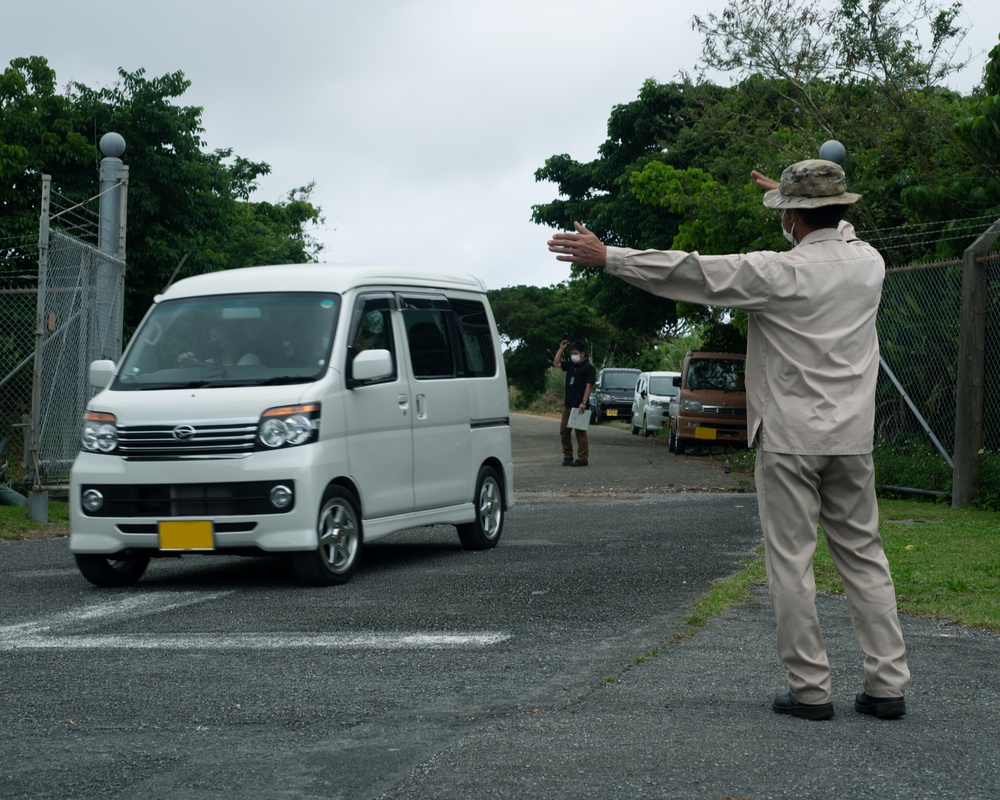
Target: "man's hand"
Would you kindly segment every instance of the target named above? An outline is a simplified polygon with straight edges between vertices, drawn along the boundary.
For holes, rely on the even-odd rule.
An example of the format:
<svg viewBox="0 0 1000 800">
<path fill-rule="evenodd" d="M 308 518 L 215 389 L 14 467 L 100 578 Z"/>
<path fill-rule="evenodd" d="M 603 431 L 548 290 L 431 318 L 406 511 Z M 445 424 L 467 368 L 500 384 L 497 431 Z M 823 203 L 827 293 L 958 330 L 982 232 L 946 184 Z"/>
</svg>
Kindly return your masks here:
<svg viewBox="0 0 1000 800">
<path fill-rule="evenodd" d="M 760 187 L 766 190 L 773 190 L 779 188 L 780 183 L 764 175 L 756 170 L 752 170 L 750 175 L 752 180 Z"/>
<path fill-rule="evenodd" d="M 548 243 L 548 249 L 556 255 L 557 260 L 570 262 L 591 267 L 602 267 L 606 265 L 607 249 L 597 236 L 588 230 L 578 222 L 574 222 L 575 233 L 556 233 Z"/>
</svg>

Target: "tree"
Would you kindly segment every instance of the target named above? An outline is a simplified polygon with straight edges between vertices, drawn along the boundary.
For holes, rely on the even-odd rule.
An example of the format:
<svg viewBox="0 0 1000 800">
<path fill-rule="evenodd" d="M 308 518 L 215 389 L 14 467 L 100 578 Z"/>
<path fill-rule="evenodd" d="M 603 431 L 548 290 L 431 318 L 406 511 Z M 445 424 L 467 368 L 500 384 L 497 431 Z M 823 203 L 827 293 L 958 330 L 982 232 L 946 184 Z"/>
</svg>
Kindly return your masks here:
<svg viewBox="0 0 1000 800">
<path fill-rule="evenodd" d="M 884 253 L 890 266 L 956 255 L 977 233 L 960 231 L 963 219 L 988 214 L 1000 207 L 1000 183 L 981 156 L 978 162 L 953 132 L 954 122 L 980 110 L 978 131 L 986 130 L 991 111 L 979 101 L 936 85 L 960 65 L 949 58 L 964 32 L 954 24 L 961 4 L 942 9 L 923 0 L 914 7 L 899 0 L 842 0 L 831 7 L 798 0 L 732 0 L 722 14 L 695 18 L 695 28 L 704 35 L 704 67 L 736 72 L 740 82 L 727 88 L 687 77 L 671 85 L 645 81 L 636 101 L 613 107 L 608 124 L 608 137 L 594 162 L 579 163 L 564 155 L 550 157 L 535 178 L 557 183 L 561 197 L 532 209 L 535 222 L 566 230 L 578 219 L 608 243 L 639 248 L 696 250 L 707 254 L 785 248 L 774 213 L 761 207 L 759 190 L 747 179 L 751 167 L 776 177 L 785 165 L 816 155 L 823 140 L 837 138 L 848 147 L 846 168 L 852 190 L 866 197 L 851 213 L 852 222 Z M 588 298 L 603 315 L 653 341 L 680 316 L 687 324 L 740 325 L 746 321 L 720 310 L 671 304 L 599 273 L 591 283 Z"/>
<path fill-rule="evenodd" d="M 984 165 L 988 166 L 1000 178 L 1000 43 L 989 52 L 990 60 L 985 66 L 982 98 L 978 98 L 978 106 L 971 115 L 956 123 L 955 130 L 957 136 L 978 155 Z"/>
<path fill-rule="evenodd" d="M 585 341 L 592 361 L 599 366 L 638 366 L 645 354 L 641 343 L 635 335 L 616 327 L 583 299 L 580 285 L 576 281 L 550 287 L 517 286 L 490 290 L 488 294 L 503 345 L 508 380 L 530 398 L 543 390 L 547 370 L 562 338 Z"/>
<path fill-rule="evenodd" d="M 248 161 L 227 148 L 205 153 L 201 122 L 202 108 L 175 104 L 191 84 L 180 71 L 149 80 L 141 69 L 131 73 L 119 69 L 119 82 L 109 88 L 93 89 L 74 83 L 61 95 L 56 92 L 56 75 L 43 57 L 15 58 L 0 79 L 0 270 L 32 269 L 35 255 L 9 243 L 37 241 L 38 199 L 42 172 L 52 175 L 54 192 L 78 201 L 93 196 L 97 184 L 98 134 L 114 130 L 124 137 L 128 146 L 123 159 L 129 165 L 128 234 L 125 322 L 130 329 L 138 322 L 154 295 L 163 288 L 184 256 L 189 255 L 179 276 L 240 266 L 311 261 L 322 248 L 309 234 L 309 226 L 322 223 L 321 210 L 310 203 L 311 185 L 292 190 L 279 203 L 249 202 L 259 177 L 271 171 L 267 163 Z"/>
<path fill-rule="evenodd" d="M 929 0 L 845 0 L 821 4 L 800 0 L 731 0 L 721 14 L 694 18 L 693 27 L 703 35 L 703 68 L 733 72 L 745 81 L 757 77 L 779 83 L 782 94 L 795 103 L 812 128 L 847 145 L 849 178 L 866 196 L 858 212 L 858 226 L 872 231 L 908 223 L 925 224 L 986 214 L 1000 202 L 995 161 L 992 166 L 956 140 L 953 124 L 973 109 L 973 99 L 942 88 L 943 80 L 966 65 L 953 57 L 966 32 L 955 24 L 962 7 L 960 1 L 944 8 Z M 961 251 L 973 237 L 955 237 L 952 224 L 936 228 L 942 235 L 936 243 L 922 238 L 914 245 L 868 237 L 883 249 L 891 263 L 903 264 L 930 256 L 947 257 Z"/>
</svg>

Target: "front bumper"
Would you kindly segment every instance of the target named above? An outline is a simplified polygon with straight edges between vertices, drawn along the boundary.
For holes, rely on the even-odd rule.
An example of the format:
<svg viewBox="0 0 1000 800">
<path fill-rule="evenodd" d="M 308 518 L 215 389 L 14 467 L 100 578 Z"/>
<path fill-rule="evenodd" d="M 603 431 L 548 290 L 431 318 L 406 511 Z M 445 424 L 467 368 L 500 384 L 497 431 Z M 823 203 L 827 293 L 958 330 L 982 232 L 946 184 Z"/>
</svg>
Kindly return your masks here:
<svg viewBox="0 0 1000 800">
<path fill-rule="evenodd" d="M 70 486 L 70 550 L 74 553 L 110 554 L 133 549 L 161 551 L 161 523 L 196 522 L 211 524 L 211 551 L 255 549 L 272 552 L 312 550 L 316 548 L 316 516 L 322 491 L 309 476 L 316 471 L 303 464 L 303 448 L 290 448 L 284 452 L 267 453 L 265 458 L 189 461 L 127 462 L 115 456 L 81 453 L 72 468 Z M 276 508 L 269 500 L 270 487 L 281 484 L 292 491 L 292 503 L 285 509 Z M 97 489 L 105 499 L 103 507 L 92 514 L 83 509 L 82 496 L 87 489 Z"/>
</svg>

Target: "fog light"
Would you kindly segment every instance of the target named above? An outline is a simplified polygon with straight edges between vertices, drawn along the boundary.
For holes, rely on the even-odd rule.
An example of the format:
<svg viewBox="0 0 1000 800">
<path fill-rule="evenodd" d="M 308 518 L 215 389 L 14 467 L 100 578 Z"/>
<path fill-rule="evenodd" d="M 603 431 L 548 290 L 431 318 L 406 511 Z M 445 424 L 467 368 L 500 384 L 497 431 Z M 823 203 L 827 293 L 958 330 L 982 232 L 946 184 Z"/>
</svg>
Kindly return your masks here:
<svg viewBox="0 0 1000 800">
<path fill-rule="evenodd" d="M 98 511 L 103 507 L 104 499 L 100 491 L 93 489 L 88 489 L 82 493 L 82 503 L 83 509 L 89 513 L 94 513 Z"/>
<path fill-rule="evenodd" d="M 284 485 L 276 485 L 270 490 L 269 497 L 270 501 L 275 508 L 280 509 L 285 509 L 291 504 L 293 497 L 293 493 L 291 489 Z"/>
</svg>

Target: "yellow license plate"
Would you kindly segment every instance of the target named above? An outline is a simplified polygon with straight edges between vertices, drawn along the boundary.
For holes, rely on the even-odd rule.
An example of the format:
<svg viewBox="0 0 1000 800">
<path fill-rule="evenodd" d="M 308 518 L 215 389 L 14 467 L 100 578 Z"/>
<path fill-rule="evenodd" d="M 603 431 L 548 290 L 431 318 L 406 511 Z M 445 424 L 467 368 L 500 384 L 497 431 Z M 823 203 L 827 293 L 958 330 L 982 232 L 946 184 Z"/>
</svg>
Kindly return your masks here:
<svg viewBox="0 0 1000 800">
<path fill-rule="evenodd" d="M 174 551 L 194 550 L 207 551 L 214 550 L 214 534 L 212 521 L 163 521 L 159 523 L 159 550 Z"/>
<path fill-rule="evenodd" d="M 610 409 L 606 411 L 606 415 L 609 417 L 614 417 L 618 415 L 618 413 L 617 409 Z"/>
<path fill-rule="evenodd" d="M 695 430 L 695 438 L 698 439 L 715 440 L 717 437 L 717 432 L 715 428 L 697 427 Z"/>
</svg>

